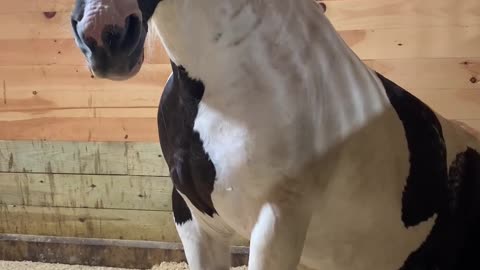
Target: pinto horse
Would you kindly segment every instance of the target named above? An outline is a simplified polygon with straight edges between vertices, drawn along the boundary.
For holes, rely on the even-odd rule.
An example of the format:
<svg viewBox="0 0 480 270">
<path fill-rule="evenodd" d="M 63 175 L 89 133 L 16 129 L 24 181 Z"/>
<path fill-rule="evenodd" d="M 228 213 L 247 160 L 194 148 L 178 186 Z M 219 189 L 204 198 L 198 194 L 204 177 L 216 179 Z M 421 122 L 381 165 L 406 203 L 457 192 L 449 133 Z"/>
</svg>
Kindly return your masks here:
<svg viewBox="0 0 480 270">
<path fill-rule="evenodd" d="M 376 270 L 479 269 L 480 241 L 480 141 L 458 125 L 442 117 L 397 84 L 366 66 L 341 39 L 319 6 L 310 0 L 77 0 L 71 19 L 75 38 L 96 77 L 117 80 L 131 79 L 140 69 L 143 61 L 145 40 L 149 25 L 153 25 L 171 61 L 172 71 L 161 98 L 158 113 L 158 126 L 161 146 L 174 184 L 172 199 L 174 218 L 191 270 L 224 270 L 230 268 L 230 240 L 235 232 L 250 240 L 249 270 L 290 270 L 300 268 L 323 270 Z"/>
</svg>

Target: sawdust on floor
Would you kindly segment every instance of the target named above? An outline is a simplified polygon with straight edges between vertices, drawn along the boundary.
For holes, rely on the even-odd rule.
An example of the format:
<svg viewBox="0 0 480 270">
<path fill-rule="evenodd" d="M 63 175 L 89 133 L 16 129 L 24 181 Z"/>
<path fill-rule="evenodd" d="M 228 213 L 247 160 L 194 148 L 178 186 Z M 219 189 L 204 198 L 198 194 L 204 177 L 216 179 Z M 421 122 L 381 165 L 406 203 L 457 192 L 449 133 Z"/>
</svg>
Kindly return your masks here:
<svg viewBox="0 0 480 270">
<path fill-rule="evenodd" d="M 20 262 L 0 261 L 0 270 L 134 270 L 132 269 L 127 269 L 104 267 L 95 267 L 75 265 L 56 264 L 52 264 L 32 262 Z M 154 267 L 150 270 L 188 270 L 188 266 L 184 263 L 163 263 Z M 231 269 L 240 270 L 246 270 L 246 267 L 239 267 Z"/>
</svg>

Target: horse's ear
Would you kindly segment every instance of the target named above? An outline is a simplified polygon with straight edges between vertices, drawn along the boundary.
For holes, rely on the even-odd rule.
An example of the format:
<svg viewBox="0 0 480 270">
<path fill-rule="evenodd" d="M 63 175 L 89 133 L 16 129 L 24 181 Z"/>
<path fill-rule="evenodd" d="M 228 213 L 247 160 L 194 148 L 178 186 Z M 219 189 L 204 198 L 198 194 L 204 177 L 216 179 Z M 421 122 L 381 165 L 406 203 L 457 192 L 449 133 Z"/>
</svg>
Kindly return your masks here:
<svg viewBox="0 0 480 270">
<path fill-rule="evenodd" d="M 326 4 L 322 2 L 316 1 L 317 4 L 322 8 L 325 13 L 327 8 L 326 5 Z"/>
</svg>

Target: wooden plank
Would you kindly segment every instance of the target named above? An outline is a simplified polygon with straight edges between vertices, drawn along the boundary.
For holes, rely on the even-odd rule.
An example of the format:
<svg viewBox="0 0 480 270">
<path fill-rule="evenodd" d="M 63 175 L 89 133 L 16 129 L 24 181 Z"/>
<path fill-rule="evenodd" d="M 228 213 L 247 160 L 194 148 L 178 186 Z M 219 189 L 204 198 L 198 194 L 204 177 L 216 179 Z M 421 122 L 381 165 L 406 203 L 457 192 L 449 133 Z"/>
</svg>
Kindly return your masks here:
<svg viewBox="0 0 480 270">
<path fill-rule="evenodd" d="M 345 0 L 341 1 L 332 1 L 326 3 L 327 9 L 326 14 L 338 30 L 367 29 L 397 28 L 416 27 L 443 26 L 465 26 L 480 25 L 480 13 L 476 12 L 480 9 L 480 1 L 474 0 L 446 0 L 442 1 L 432 0 L 391 0 L 387 1 L 383 0 L 371 0 L 367 1 L 357 0 Z"/>
<path fill-rule="evenodd" d="M 327 14 L 337 30 L 378 29 L 405 28 L 463 26 L 475 26 L 480 25 L 480 17 L 476 11 L 480 8 L 480 4 L 475 0 L 462 0 L 460 4 L 454 0 L 449 0 L 440 2 L 433 0 L 412 0 L 408 1 L 396 0 L 387 1 L 381 0 L 364 1 L 352 0 L 327 2 Z M 64 11 L 67 7 L 60 5 L 56 13 L 50 13 L 55 16 L 46 16 L 42 11 L 32 12 L 12 12 L 0 13 L 0 32 L 4 34 L 0 38 L 5 39 L 20 39 L 71 38 L 70 19 L 71 10 Z M 35 2 L 31 7 L 25 10 L 35 10 Z M 15 26 L 15 31 L 11 31 L 10 25 Z"/>
<path fill-rule="evenodd" d="M 0 173 L 0 203 L 8 205 L 25 206 L 56 207 L 111 209 L 148 210 L 171 211 L 171 194 L 173 186 L 169 177 L 149 177 L 104 175 L 46 174 L 13 173 Z"/>
<path fill-rule="evenodd" d="M 0 66 L 27 65 L 85 65 L 86 61 L 85 58 L 74 42 L 72 37 L 67 39 L 26 39 L 4 40 L 0 40 Z M 152 33 L 151 31 L 147 38 L 145 49 L 145 58 L 144 62 L 147 64 L 170 64 L 169 59 L 159 40 L 151 41 Z"/>
<path fill-rule="evenodd" d="M 94 238 L 161 241 L 172 242 L 178 242 L 179 240 L 173 221 L 172 213 L 163 211 L 120 210 L 116 209 L 71 208 L 22 206 L 0 205 L 0 233 L 26 234 L 37 235 L 60 236 Z"/>
<path fill-rule="evenodd" d="M 5 80 L 4 91 L 0 99 L 0 112 L 7 112 L 11 114 L 0 114 L 0 120 L 23 120 L 42 117 L 108 117 L 109 113 L 115 117 L 123 114 L 127 117 L 140 117 L 140 111 L 145 111 L 144 115 L 148 117 L 156 117 L 156 111 L 164 84 L 170 73 L 170 67 L 166 65 L 145 65 L 144 73 L 128 82 L 116 82 L 105 80 L 92 80 L 88 75 L 88 71 L 78 72 L 76 67 L 52 66 L 26 66 L 0 67 L 1 79 Z M 399 83 L 409 87 L 422 88 L 480 88 L 480 58 L 449 58 L 447 59 L 401 59 L 365 60 L 367 64 L 380 72 L 390 75 Z M 122 108 L 135 108 L 139 110 L 134 114 Z M 472 78 L 477 81 L 472 84 Z M 60 109 L 64 111 L 51 112 Z M 154 110 L 140 110 L 149 108 Z"/>
<path fill-rule="evenodd" d="M 21 111 L 7 112 L 0 112 L 0 121 L 17 121 L 34 119 L 45 118 L 67 117 L 68 118 L 84 118 L 89 117 L 98 118 L 110 118 L 114 117 L 125 118 L 152 118 L 156 117 L 158 109 L 154 107 L 148 108 L 123 108 L 101 108 L 73 109 L 50 109 L 46 110 L 42 109 L 38 110 Z"/>
<path fill-rule="evenodd" d="M 55 16 L 50 16 L 41 12 L 21 12 L 19 13 L 0 13 L 0 34 L 0 39 L 41 39 L 46 38 L 55 39 L 70 38 L 73 36 L 70 24 L 70 16 L 71 12 L 57 12 L 53 14 Z"/>
<path fill-rule="evenodd" d="M 70 12 L 73 8 L 74 1 L 68 0 L 29 0 L 27 1 L 0 1 L 0 14 L 22 13 L 29 12 L 40 12 L 63 11 Z"/>
<path fill-rule="evenodd" d="M 478 89 L 480 86 L 480 58 L 461 59 L 451 58 L 449 59 L 398 59 L 370 60 L 364 61 L 367 65 L 376 70 L 406 89 L 439 89 L 443 88 L 452 89 Z"/>
<path fill-rule="evenodd" d="M 472 26 L 466 27 L 452 26 L 450 27 L 420 27 L 394 29 L 352 30 L 339 31 L 340 35 L 355 52 L 363 59 L 421 58 L 480 57 L 480 50 L 478 45 L 480 41 L 480 27 Z M 70 36 L 59 39 L 45 37 L 41 39 L 28 37 L 19 40 L 3 39 L 0 35 L 0 66 L 25 65 L 78 65 L 85 66 L 85 60 Z M 165 52 L 158 39 L 148 43 L 146 47 L 146 64 L 170 64 Z"/>
<path fill-rule="evenodd" d="M 393 59 L 416 58 L 442 58 L 465 57 L 480 57 L 480 27 L 474 26 L 469 27 L 436 27 L 385 29 L 363 30 L 356 30 L 340 31 L 342 37 L 351 48 L 363 59 Z"/>
<path fill-rule="evenodd" d="M 98 142 L 151 142 L 158 143 L 159 141 L 156 118 L 103 118 L 81 117 L 77 118 L 57 117 L 40 118 L 14 121 L 0 121 L 0 140 L 34 140 L 57 141 L 74 141 L 85 142 L 89 141 Z"/>
<path fill-rule="evenodd" d="M 0 112 L 17 112 L 36 111 L 62 109 L 76 109 L 99 108 L 107 109 L 120 108 L 157 108 L 162 92 L 161 85 L 157 85 L 157 89 L 133 89 L 127 90 L 123 89 L 87 90 L 81 91 L 74 89 L 52 89 L 42 90 L 40 84 L 36 90 L 25 88 L 10 90 L 7 86 L 2 99 L 3 103 L 0 103 Z"/>
<path fill-rule="evenodd" d="M 130 143 L 127 145 L 128 149 L 128 175 L 142 175 L 165 176 L 170 176 L 170 172 L 166 163 L 161 149 L 160 144 L 144 143 Z"/>
<path fill-rule="evenodd" d="M 129 240 L 140 240 L 174 242 L 180 242 L 173 220 L 173 214 L 168 211 L 148 211 L 136 210 L 108 209 L 45 207 L 23 206 L 16 206 L 0 204 L 0 234 L 24 234 L 46 236 L 75 237 Z M 248 246 L 248 241 L 236 234 L 232 240 L 232 244 L 238 246 Z"/>
<path fill-rule="evenodd" d="M 480 119 L 480 89 L 439 89 L 435 90 L 423 89 L 416 89 L 409 91 L 413 94 L 431 107 L 431 108 L 447 118 L 454 119 L 467 119 L 476 118 Z"/>
<path fill-rule="evenodd" d="M 0 172 L 24 172 L 47 173 L 99 174 L 127 174 L 127 148 L 125 143 L 99 143 L 60 142 L 26 141 L 0 141 Z"/>
<path fill-rule="evenodd" d="M 135 77 L 125 81 L 113 81 L 105 79 L 97 79 L 92 77 L 86 66 L 61 66 L 57 65 L 43 66 L 0 66 L 0 82 L 5 80 L 5 87 L 7 90 L 7 103 L 10 91 L 16 91 L 20 89 L 27 89 L 31 91 L 64 90 L 88 91 L 109 89 L 116 90 L 135 91 L 136 89 L 157 91 L 160 94 L 171 71 L 170 65 L 161 64 L 159 65 L 144 65 L 139 73 Z"/>
<path fill-rule="evenodd" d="M 178 243 L 121 240 L 57 237 L 47 237 L 31 235 L 0 235 L 0 260 L 15 261 L 27 261 L 81 265 L 145 269 L 150 269 L 155 265 L 165 261 L 172 262 L 184 262 L 186 260 L 182 245 Z M 232 247 L 232 266 L 239 266 L 248 264 L 248 256 L 249 250 L 245 247 Z"/>
</svg>

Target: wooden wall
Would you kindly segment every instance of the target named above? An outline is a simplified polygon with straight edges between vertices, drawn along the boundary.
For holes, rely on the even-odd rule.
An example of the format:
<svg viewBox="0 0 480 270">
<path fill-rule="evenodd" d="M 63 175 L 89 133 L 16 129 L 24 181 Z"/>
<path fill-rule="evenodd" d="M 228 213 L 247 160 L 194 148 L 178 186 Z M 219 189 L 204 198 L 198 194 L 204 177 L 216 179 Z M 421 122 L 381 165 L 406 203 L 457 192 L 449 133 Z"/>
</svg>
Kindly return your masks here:
<svg viewBox="0 0 480 270">
<path fill-rule="evenodd" d="M 79 51 L 74 44 L 70 30 L 69 13 L 74 0 L 34 0 L 22 1 L 0 0 L 0 233 L 9 233 L 141 240 L 178 241 L 171 219 L 169 196 L 171 186 L 158 142 L 156 123 L 156 109 L 163 86 L 170 71 L 167 57 L 159 44 L 148 47 L 146 62 L 138 76 L 127 82 L 114 82 L 92 78 Z M 448 118 L 461 120 L 480 130 L 480 0 L 326 0 L 327 14 L 347 42 L 367 64 L 408 89 Z"/>
</svg>

